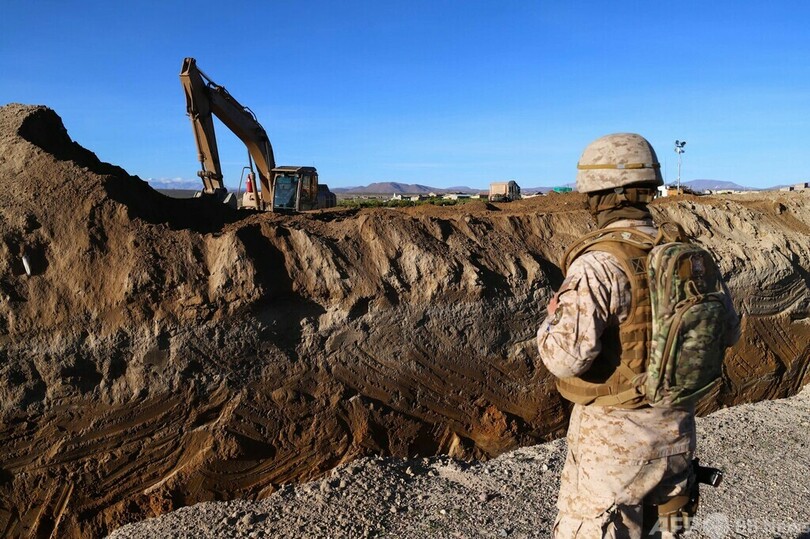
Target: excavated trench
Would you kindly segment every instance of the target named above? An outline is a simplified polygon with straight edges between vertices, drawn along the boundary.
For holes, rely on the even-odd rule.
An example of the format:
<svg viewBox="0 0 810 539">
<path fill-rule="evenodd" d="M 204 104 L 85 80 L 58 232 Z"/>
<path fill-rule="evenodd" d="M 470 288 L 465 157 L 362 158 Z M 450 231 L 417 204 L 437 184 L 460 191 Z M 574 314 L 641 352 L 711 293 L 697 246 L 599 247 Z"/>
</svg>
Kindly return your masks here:
<svg viewBox="0 0 810 539">
<path fill-rule="evenodd" d="M 594 226 L 577 194 L 552 195 L 510 204 L 469 203 L 459 207 L 350 210 L 334 209 L 293 216 L 236 213 L 205 200 L 171 200 L 72 142 L 57 114 L 44 107 L 10 105 L 0 108 L 0 496 L 0 533 L 13 536 L 100 536 L 120 525 L 200 501 L 265 496 L 285 483 L 310 479 L 343 462 L 368 454 L 408 456 L 445 453 L 464 458 L 484 458 L 563 434 L 567 413 L 548 372 L 537 361 L 533 339 L 551 293 L 563 280 L 558 264 L 565 246 Z M 791 192 L 711 197 L 683 197 L 655 202 L 656 218 L 676 220 L 716 254 L 743 317 L 743 338 L 727 355 L 723 384 L 700 404 L 703 412 L 738 403 L 791 395 L 807 382 L 810 344 L 810 195 Z"/>
</svg>

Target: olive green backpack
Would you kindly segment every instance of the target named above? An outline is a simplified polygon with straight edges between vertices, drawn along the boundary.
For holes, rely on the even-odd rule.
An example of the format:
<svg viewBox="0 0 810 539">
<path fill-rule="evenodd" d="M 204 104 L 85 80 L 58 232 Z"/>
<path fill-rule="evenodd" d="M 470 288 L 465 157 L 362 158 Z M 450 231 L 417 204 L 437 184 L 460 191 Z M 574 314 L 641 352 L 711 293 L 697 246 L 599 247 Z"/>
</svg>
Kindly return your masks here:
<svg viewBox="0 0 810 539">
<path fill-rule="evenodd" d="M 710 253 L 701 246 L 687 241 L 681 227 L 673 223 L 663 223 L 660 228 L 660 233 L 648 257 L 648 278 L 652 311 L 652 338 L 644 388 L 646 398 L 652 406 L 671 407 L 690 405 L 711 390 L 721 375 L 724 355 L 728 297 L 721 273 Z"/>
</svg>

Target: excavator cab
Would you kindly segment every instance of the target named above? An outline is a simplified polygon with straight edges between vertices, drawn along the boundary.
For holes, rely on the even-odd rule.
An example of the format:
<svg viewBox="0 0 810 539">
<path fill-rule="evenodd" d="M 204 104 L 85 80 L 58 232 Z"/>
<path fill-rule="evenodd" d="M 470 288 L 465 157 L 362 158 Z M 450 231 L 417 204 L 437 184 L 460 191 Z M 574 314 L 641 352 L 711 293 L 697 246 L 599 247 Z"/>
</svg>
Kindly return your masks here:
<svg viewBox="0 0 810 539">
<path fill-rule="evenodd" d="M 316 169 L 312 167 L 299 167 L 287 166 L 273 168 L 273 211 L 296 211 L 309 210 L 318 207 L 318 177 Z"/>
</svg>

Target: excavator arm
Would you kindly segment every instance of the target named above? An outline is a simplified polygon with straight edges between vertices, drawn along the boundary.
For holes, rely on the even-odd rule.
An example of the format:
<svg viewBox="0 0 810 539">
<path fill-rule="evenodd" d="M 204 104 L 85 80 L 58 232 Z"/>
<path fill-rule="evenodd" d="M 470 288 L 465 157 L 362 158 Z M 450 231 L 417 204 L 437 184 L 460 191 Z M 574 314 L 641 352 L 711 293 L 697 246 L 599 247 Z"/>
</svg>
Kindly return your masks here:
<svg viewBox="0 0 810 539">
<path fill-rule="evenodd" d="M 263 206 L 273 208 L 272 171 L 275 167 L 273 150 L 266 132 L 250 109 L 242 105 L 228 93 L 225 88 L 216 84 L 198 68 L 194 58 L 185 58 L 180 75 L 186 98 L 187 112 L 191 120 L 200 161 L 202 168 L 198 173 L 204 184 L 204 192 L 222 197 L 227 191 L 224 185 L 218 152 L 212 113 L 244 143 L 255 163 L 261 184 L 261 195 Z"/>
</svg>

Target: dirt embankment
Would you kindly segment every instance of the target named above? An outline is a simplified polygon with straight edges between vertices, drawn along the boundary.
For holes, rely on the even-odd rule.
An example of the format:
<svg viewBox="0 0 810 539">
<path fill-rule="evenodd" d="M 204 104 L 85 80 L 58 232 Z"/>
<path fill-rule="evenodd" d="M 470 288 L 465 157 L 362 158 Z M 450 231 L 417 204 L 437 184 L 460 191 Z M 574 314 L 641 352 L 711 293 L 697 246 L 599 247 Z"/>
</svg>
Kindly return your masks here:
<svg viewBox="0 0 810 539">
<path fill-rule="evenodd" d="M 566 454 L 565 439 L 509 451 L 490 461 L 468 463 L 443 456 L 418 459 L 368 457 L 336 468 L 319 480 L 301 485 L 287 485 L 264 500 L 203 503 L 120 528 L 109 539 L 151 539 L 157 537 L 188 539 L 215 537 L 345 539 L 376 537 L 412 539 L 501 538 L 522 539 L 551 537 L 559 480 Z M 737 406 L 698 419 L 699 456 L 703 464 L 721 468 L 725 475 L 718 489 L 701 484 L 699 510 L 687 539 L 725 539 L 730 537 L 804 539 L 810 537 L 809 487 L 810 455 L 807 450 L 810 421 L 810 386 L 791 398 Z"/>
<path fill-rule="evenodd" d="M 283 483 L 314 478 L 341 463 L 370 454 L 406 456 L 446 453 L 459 457 L 487 457 L 563 433 L 566 408 L 555 393 L 550 375 L 535 360 L 533 337 L 548 298 L 563 279 L 557 264 L 566 245 L 594 227 L 579 195 L 555 195 L 508 204 L 471 203 L 460 207 L 321 211 L 298 216 L 242 215 L 200 199 L 171 200 L 72 142 L 57 115 L 47 108 L 12 105 L 0 108 L 0 438 L 0 532 L 96 536 L 121 524 L 202 500 L 265 496 Z M 703 408 L 792 394 L 808 380 L 808 272 L 810 268 L 810 196 L 797 192 L 718 198 L 680 198 L 655 204 L 657 216 L 676 219 L 717 255 L 744 316 L 744 339 L 728 354 L 725 384 L 703 402 Z"/>
</svg>

